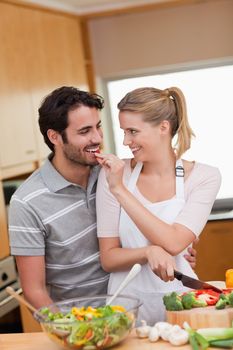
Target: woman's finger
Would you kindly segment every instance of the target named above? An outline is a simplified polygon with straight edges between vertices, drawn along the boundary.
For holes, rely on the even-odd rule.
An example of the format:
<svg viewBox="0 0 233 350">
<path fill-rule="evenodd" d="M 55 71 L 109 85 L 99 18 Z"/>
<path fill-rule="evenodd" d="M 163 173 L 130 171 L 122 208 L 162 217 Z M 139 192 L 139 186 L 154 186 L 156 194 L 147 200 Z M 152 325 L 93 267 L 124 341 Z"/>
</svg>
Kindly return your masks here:
<svg viewBox="0 0 233 350">
<path fill-rule="evenodd" d="M 164 282 L 168 282 L 169 280 L 169 278 L 167 274 L 167 269 L 162 268 L 160 271 L 160 277 Z"/>
<path fill-rule="evenodd" d="M 169 264 L 167 267 L 167 272 L 166 270 L 168 278 L 170 281 L 174 280 L 174 267 L 173 266 Z"/>
</svg>

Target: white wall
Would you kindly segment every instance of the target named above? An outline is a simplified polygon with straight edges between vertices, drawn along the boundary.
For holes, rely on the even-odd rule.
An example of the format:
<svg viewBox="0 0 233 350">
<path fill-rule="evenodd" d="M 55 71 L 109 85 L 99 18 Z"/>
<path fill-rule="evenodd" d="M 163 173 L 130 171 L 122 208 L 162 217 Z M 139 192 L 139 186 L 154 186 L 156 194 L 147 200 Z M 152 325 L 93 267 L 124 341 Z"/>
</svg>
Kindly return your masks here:
<svg viewBox="0 0 233 350">
<path fill-rule="evenodd" d="M 90 36 L 95 72 L 97 76 L 102 78 L 129 75 L 161 66 L 179 64 L 190 62 L 210 60 L 217 60 L 233 56 L 233 0 L 213 0 L 211 1 L 201 1 L 194 4 L 182 5 L 154 10 L 148 12 L 129 14 L 93 19 L 89 21 Z"/>
</svg>

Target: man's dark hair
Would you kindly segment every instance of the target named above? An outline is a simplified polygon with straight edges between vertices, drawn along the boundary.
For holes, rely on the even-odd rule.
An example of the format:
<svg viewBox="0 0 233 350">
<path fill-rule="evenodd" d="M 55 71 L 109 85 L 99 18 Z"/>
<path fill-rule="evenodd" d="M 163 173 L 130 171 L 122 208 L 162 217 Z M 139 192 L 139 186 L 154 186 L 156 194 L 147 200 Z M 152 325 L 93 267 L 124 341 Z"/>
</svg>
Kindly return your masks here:
<svg viewBox="0 0 233 350">
<path fill-rule="evenodd" d="M 95 108 L 101 110 L 104 106 L 104 101 L 102 97 L 96 94 L 80 90 L 74 87 L 69 87 L 63 86 L 53 91 L 48 95 L 44 99 L 41 104 L 40 108 L 38 109 L 39 115 L 39 122 L 40 130 L 44 138 L 45 142 L 52 151 L 54 151 L 54 145 L 50 141 L 47 135 L 47 130 L 52 129 L 60 133 L 62 137 L 64 142 L 67 142 L 65 131 L 68 125 L 68 112 L 73 110 L 83 105 L 91 108 Z"/>
</svg>

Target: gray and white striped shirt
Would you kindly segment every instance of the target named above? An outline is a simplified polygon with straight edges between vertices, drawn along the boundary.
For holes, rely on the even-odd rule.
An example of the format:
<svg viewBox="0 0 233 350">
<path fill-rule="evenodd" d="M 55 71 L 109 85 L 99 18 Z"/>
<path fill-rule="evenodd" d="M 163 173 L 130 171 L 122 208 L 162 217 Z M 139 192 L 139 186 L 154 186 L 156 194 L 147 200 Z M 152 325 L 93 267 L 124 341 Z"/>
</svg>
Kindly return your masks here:
<svg viewBox="0 0 233 350">
<path fill-rule="evenodd" d="M 46 281 L 50 296 L 54 301 L 81 296 L 88 296 L 106 293 L 109 274 L 103 271 L 100 264 L 96 225 L 96 209 L 95 205 L 96 189 L 96 184 L 99 172 L 99 166 L 92 167 L 89 179 L 87 189 L 69 182 L 60 175 L 53 166 L 48 158 L 43 166 L 32 174 L 17 190 L 12 197 L 10 205 L 9 218 L 9 227 L 11 254 L 21 256 L 45 256 L 46 268 Z"/>
</svg>

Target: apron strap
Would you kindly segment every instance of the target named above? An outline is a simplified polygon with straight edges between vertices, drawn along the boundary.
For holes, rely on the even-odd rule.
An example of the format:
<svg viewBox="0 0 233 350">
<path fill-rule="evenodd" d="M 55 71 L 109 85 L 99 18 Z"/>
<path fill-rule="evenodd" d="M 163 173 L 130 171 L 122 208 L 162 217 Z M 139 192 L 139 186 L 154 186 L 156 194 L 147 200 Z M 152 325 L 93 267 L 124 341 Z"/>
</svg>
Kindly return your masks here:
<svg viewBox="0 0 233 350">
<path fill-rule="evenodd" d="M 137 162 L 137 163 L 132 172 L 130 177 L 129 182 L 127 187 L 130 192 L 134 192 L 133 191 L 136 186 L 136 183 L 137 181 L 142 168 L 143 164 L 142 162 Z"/>
<path fill-rule="evenodd" d="M 176 198 L 182 199 L 186 198 L 184 196 L 184 171 L 183 164 L 181 159 L 178 159 L 176 162 L 175 175 L 176 173 Z"/>
<path fill-rule="evenodd" d="M 184 171 L 183 164 L 181 159 L 180 159 L 176 161 L 176 169 L 175 167 L 176 175 L 176 198 L 183 199 L 184 199 Z M 129 182 L 127 187 L 130 192 L 134 192 L 133 191 L 136 186 L 136 183 L 137 181 L 143 165 L 143 163 L 138 161 L 132 172 L 130 177 Z"/>
</svg>

